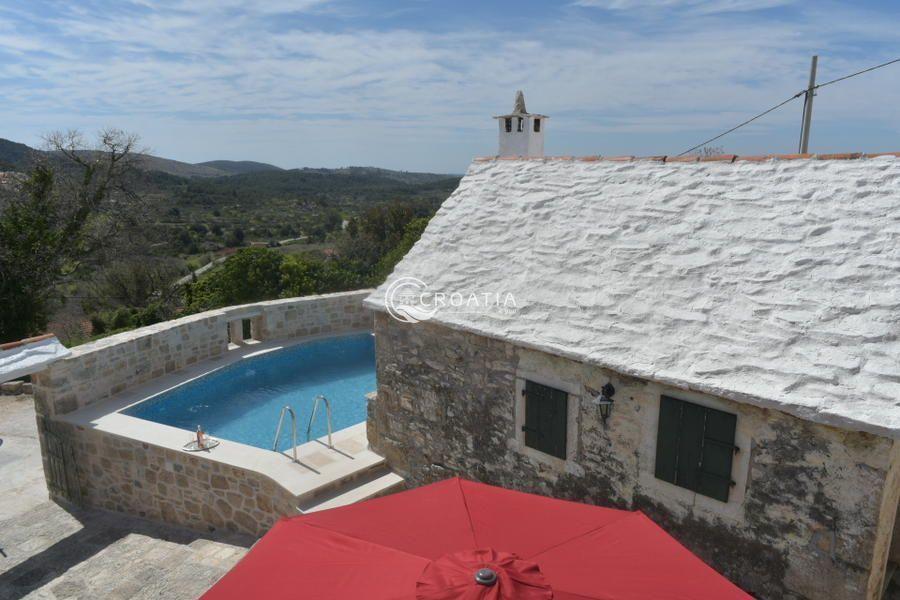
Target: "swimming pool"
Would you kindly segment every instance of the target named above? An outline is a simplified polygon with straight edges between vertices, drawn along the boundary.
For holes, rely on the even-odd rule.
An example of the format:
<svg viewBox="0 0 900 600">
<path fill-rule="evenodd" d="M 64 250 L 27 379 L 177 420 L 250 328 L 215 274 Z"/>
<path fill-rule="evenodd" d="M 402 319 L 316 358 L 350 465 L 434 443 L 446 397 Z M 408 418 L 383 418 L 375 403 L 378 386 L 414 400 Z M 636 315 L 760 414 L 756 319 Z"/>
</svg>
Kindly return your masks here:
<svg viewBox="0 0 900 600">
<path fill-rule="evenodd" d="M 123 411 L 127 415 L 192 431 L 199 425 L 212 436 L 271 450 L 280 412 L 283 406 L 290 405 L 297 415 L 298 444 L 306 441 L 306 430 L 315 397 L 321 393 L 331 402 L 334 432 L 366 420 L 366 394 L 376 389 L 374 339 L 370 332 L 315 340 L 243 359 L 148 399 Z M 313 438 L 328 433 L 323 405 L 312 429 Z M 287 418 L 278 449 L 290 449 L 289 418 Z"/>
</svg>

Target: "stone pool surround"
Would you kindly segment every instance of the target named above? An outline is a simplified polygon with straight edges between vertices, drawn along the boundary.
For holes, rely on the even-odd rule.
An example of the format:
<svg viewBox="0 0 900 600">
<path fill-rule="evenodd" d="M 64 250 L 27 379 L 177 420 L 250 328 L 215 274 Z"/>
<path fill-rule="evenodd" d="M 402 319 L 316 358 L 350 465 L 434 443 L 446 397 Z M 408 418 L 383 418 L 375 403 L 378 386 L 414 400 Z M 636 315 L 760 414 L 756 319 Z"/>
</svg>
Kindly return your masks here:
<svg viewBox="0 0 900 600">
<path fill-rule="evenodd" d="M 225 529 L 260 536 L 281 516 L 296 514 L 297 499 L 310 484 L 305 472 L 277 454 L 226 440 L 210 453 L 188 453 L 179 449 L 186 440 L 183 430 L 123 415 L 116 411 L 185 379 L 198 376 L 246 356 L 317 337 L 371 330 L 371 312 L 361 304 L 369 290 L 269 301 L 209 311 L 123 333 L 73 348 L 71 355 L 33 377 L 35 405 L 45 474 L 51 499 L 124 512 L 203 530 Z M 245 319 L 250 319 L 253 342 L 237 347 L 230 341 L 229 324 Z M 52 463 L 63 466 L 64 476 L 51 465 L 51 448 L 63 458 Z"/>
</svg>

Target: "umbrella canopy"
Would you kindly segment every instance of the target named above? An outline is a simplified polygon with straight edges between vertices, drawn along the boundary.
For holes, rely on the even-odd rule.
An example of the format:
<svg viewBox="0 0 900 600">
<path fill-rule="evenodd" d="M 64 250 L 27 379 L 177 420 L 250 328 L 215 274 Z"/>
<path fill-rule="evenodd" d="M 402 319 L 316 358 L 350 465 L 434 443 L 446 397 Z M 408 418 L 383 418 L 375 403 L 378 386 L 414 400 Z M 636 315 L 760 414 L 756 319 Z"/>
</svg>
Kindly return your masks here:
<svg viewBox="0 0 900 600">
<path fill-rule="evenodd" d="M 616 510 L 517 492 L 456 478 L 401 493 L 340 508 L 281 520 L 253 548 L 249 554 L 202 597 L 206 600 L 270 599 L 287 598 L 351 600 L 448 600 L 452 599 L 527 600 L 713 600 L 747 599 L 751 598 L 688 551 L 642 513 Z"/>
</svg>

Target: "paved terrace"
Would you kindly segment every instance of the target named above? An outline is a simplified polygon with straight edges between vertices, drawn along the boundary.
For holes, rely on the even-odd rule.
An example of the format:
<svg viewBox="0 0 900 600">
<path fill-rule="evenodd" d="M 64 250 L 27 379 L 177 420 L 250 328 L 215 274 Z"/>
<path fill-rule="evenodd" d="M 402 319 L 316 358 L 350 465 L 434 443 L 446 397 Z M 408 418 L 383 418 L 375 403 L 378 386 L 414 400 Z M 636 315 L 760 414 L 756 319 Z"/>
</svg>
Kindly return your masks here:
<svg viewBox="0 0 900 600">
<path fill-rule="evenodd" d="M 253 540 L 242 536 L 216 534 L 208 536 L 192 531 L 96 509 L 68 511 L 47 499 L 31 396 L 0 396 L 0 574 L 0 598 L 7 600 L 30 599 L 52 600 L 99 599 L 192 599 L 198 597 L 242 557 Z"/>
</svg>

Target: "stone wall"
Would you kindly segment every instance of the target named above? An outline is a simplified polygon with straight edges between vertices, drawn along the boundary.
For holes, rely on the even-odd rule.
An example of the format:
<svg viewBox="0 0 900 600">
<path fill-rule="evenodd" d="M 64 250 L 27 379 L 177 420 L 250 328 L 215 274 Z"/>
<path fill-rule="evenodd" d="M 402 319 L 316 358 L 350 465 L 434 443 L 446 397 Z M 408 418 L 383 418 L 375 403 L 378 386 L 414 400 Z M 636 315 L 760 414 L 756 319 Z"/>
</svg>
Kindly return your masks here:
<svg viewBox="0 0 900 600">
<path fill-rule="evenodd" d="M 229 324 L 251 319 L 253 338 L 260 341 L 290 339 L 371 328 L 371 312 L 361 305 L 369 290 L 277 300 L 214 310 L 126 332 L 73 348 L 71 355 L 32 377 L 43 464 L 52 499 L 121 511 L 203 530 L 223 528 L 259 536 L 280 516 L 297 513 L 293 496 L 272 480 L 256 472 L 225 465 L 201 453 L 187 453 L 63 422 L 56 418 L 102 401 L 127 389 L 229 351 Z"/>
<path fill-rule="evenodd" d="M 263 474 L 223 464 L 201 453 L 190 453 L 165 448 L 96 430 L 85 429 L 71 424 L 55 422 L 50 425 L 53 434 L 67 442 L 73 453 L 72 482 L 78 489 L 70 489 L 67 499 L 84 505 L 133 514 L 146 518 L 205 531 L 225 530 L 260 537 L 281 517 L 297 514 L 295 497 Z M 61 490 L 51 490 L 57 498 Z"/>
<path fill-rule="evenodd" d="M 786 414 L 625 377 L 591 366 L 429 323 L 405 325 L 376 312 L 375 321 L 378 386 L 377 399 L 369 404 L 369 443 L 414 485 L 456 475 L 535 493 L 608 506 L 643 510 L 693 551 L 740 586 L 764 599 L 876 598 L 894 519 L 890 506 L 898 502 L 895 488 L 897 449 L 890 439 L 810 423 Z M 736 483 L 726 504 L 656 479 L 653 475 L 659 396 L 664 393 L 738 414 L 736 443 L 740 448 L 732 471 Z M 569 460 L 542 458 L 522 446 L 516 431 L 516 405 L 523 378 L 537 379 L 575 392 L 611 381 L 617 390 L 611 418 L 605 423 L 585 396 L 570 392 L 570 431 L 574 426 L 574 443 Z"/>
<path fill-rule="evenodd" d="M 361 305 L 369 290 L 277 300 L 230 307 L 200 313 L 103 338 L 97 341 L 72 348 L 72 354 L 32 377 L 38 416 L 53 416 L 66 414 L 112 396 L 124 390 L 207 359 L 222 355 L 229 347 L 229 323 L 249 319 L 252 323 L 253 337 L 259 341 L 293 338 L 371 328 L 371 312 Z"/>
</svg>

